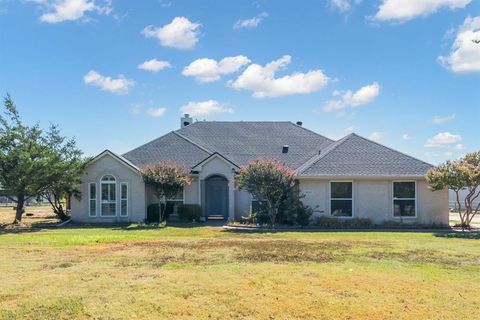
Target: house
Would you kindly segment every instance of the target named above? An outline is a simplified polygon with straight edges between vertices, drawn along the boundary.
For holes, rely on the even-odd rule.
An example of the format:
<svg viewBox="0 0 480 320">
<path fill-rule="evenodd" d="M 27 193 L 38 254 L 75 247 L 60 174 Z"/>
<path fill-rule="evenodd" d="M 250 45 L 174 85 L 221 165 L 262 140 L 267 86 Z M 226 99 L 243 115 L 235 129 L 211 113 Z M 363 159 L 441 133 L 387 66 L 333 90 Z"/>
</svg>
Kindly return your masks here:
<svg viewBox="0 0 480 320">
<path fill-rule="evenodd" d="M 301 122 L 226 122 L 208 121 L 194 122 L 186 115 L 181 120 L 181 127 L 122 155 L 106 150 L 91 160 L 82 178 L 82 200 L 72 200 L 72 219 L 80 223 L 145 221 L 147 206 L 158 201 L 142 180 L 140 169 L 143 165 L 160 162 L 173 162 L 189 167 L 192 181 L 171 203 L 200 204 L 203 217 L 221 216 L 230 220 L 238 220 L 249 213 L 255 200 L 249 193 L 236 189 L 235 174 L 241 167 L 258 158 L 276 159 L 295 170 L 301 193 L 305 195 L 303 202 L 314 209 L 315 215 L 324 215 L 346 219 L 354 217 L 369 218 L 375 223 L 380 224 L 386 221 L 400 221 L 404 223 L 431 224 L 448 224 L 448 190 L 432 192 L 428 188 L 424 177 L 431 165 L 355 134 L 350 134 L 339 140 L 334 141 L 303 127 Z"/>
</svg>

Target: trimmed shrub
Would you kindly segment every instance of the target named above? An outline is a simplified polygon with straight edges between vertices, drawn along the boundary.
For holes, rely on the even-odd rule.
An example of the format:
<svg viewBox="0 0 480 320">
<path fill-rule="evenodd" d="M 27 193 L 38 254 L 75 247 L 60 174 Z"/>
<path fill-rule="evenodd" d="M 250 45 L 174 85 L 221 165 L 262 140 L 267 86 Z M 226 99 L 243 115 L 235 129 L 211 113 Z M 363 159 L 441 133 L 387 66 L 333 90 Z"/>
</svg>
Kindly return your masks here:
<svg viewBox="0 0 480 320">
<path fill-rule="evenodd" d="M 193 220 L 198 221 L 200 220 L 201 216 L 201 208 L 199 205 L 193 204 L 181 204 L 183 205 L 179 205 L 177 210 L 179 219 L 181 221 L 188 222 L 192 222 Z"/>
<path fill-rule="evenodd" d="M 147 217 L 146 222 L 149 223 L 160 223 L 160 218 L 159 205 L 158 203 L 154 203 L 147 206 Z M 167 202 L 167 206 L 165 212 L 164 220 L 167 220 L 169 215 L 173 213 L 175 203 L 173 202 Z M 162 210 L 163 208 L 163 203 L 162 205 Z"/>
<path fill-rule="evenodd" d="M 352 228 L 369 228 L 373 225 L 371 220 L 367 218 L 348 218 L 346 219 L 329 217 L 327 216 L 321 216 L 314 219 L 313 225 L 323 228 L 331 229 Z"/>
</svg>

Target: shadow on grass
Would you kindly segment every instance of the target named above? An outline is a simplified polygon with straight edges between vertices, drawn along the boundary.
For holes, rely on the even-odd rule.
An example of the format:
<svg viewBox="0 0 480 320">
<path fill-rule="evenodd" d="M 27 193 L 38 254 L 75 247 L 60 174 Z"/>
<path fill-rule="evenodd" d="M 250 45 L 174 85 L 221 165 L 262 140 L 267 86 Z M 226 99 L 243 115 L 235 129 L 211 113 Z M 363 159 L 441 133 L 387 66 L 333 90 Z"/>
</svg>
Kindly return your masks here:
<svg viewBox="0 0 480 320">
<path fill-rule="evenodd" d="M 468 231 L 466 232 L 450 232 L 434 233 L 434 237 L 450 238 L 469 239 L 480 240 L 480 232 L 478 231 Z"/>
</svg>

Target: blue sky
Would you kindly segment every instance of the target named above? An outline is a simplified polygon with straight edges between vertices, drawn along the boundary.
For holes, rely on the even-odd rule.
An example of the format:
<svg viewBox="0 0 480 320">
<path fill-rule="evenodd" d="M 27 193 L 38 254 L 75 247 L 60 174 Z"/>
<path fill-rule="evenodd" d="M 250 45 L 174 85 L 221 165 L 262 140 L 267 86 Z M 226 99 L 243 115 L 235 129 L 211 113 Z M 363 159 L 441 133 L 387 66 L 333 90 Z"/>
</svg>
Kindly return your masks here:
<svg viewBox="0 0 480 320">
<path fill-rule="evenodd" d="M 59 123 L 65 135 L 75 136 L 81 149 L 89 156 L 108 148 L 115 152 L 122 153 L 179 127 L 181 112 L 190 111 L 197 120 L 302 120 L 304 126 L 336 140 L 352 131 L 434 164 L 480 149 L 480 45 L 471 40 L 480 40 L 480 0 L 401 0 L 261 1 L 160 1 L 46 0 L 18 1 L 0 0 L 0 92 L 11 94 L 25 120 L 46 127 L 51 123 Z"/>
</svg>

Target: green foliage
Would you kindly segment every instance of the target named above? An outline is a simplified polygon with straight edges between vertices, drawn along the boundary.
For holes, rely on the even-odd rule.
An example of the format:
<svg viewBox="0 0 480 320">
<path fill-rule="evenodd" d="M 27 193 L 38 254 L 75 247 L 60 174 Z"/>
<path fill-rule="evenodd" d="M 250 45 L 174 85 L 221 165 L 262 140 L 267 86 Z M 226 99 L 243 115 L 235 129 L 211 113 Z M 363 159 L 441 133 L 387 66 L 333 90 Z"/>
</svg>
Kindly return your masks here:
<svg viewBox="0 0 480 320">
<path fill-rule="evenodd" d="M 295 186 L 294 177 L 294 171 L 275 160 L 263 159 L 258 159 L 241 168 L 237 176 L 238 187 L 248 192 L 258 199 L 265 200 L 270 224 L 274 226 L 277 220 L 280 206 L 287 195 Z"/>
<path fill-rule="evenodd" d="M 76 147 L 73 139 L 67 141 L 61 136 L 57 126 L 53 126 L 46 132 L 40 128 L 38 124 L 31 126 L 24 124 L 11 97 L 7 94 L 4 99 L 5 115 L 0 117 L 0 183 L 3 187 L 3 193 L 16 203 L 16 215 L 14 223 L 19 222 L 22 217 L 24 204 L 28 199 L 48 195 L 57 206 L 53 208 L 58 215 L 64 209 L 59 205 L 62 201 L 58 200 L 68 194 L 81 195 L 76 188 L 79 183 L 79 178 L 82 166 L 81 153 Z"/>
<path fill-rule="evenodd" d="M 459 213 L 462 227 L 469 227 L 473 218 L 478 212 L 480 208 L 480 204 L 475 207 L 474 202 L 480 195 L 480 152 L 474 152 L 466 155 L 461 159 L 454 161 L 449 161 L 431 169 L 427 174 L 426 179 L 432 191 L 442 190 L 446 188 L 453 190 L 456 194 L 456 199 L 459 209 Z M 459 193 L 462 189 L 468 192 L 463 202 L 460 200 Z"/>
<path fill-rule="evenodd" d="M 158 208 L 159 206 L 160 221 L 164 221 L 166 219 L 165 214 L 165 210 L 167 206 L 167 199 L 174 198 L 177 194 L 183 190 L 184 186 L 190 183 L 189 171 L 185 167 L 172 163 L 160 163 L 152 165 L 148 165 L 142 168 L 142 175 L 145 182 L 153 191 L 159 201 Z"/>
<path fill-rule="evenodd" d="M 357 229 L 360 228 L 370 228 L 372 225 L 372 221 L 367 218 L 352 218 L 344 219 L 336 218 L 325 216 L 320 216 L 313 219 L 313 225 L 323 228 L 330 229 L 353 228 Z"/>
<path fill-rule="evenodd" d="M 199 205 L 193 204 L 183 204 L 178 206 L 178 212 L 179 220 L 185 222 L 200 221 L 201 215 L 201 208 Z"/>
</svg>

